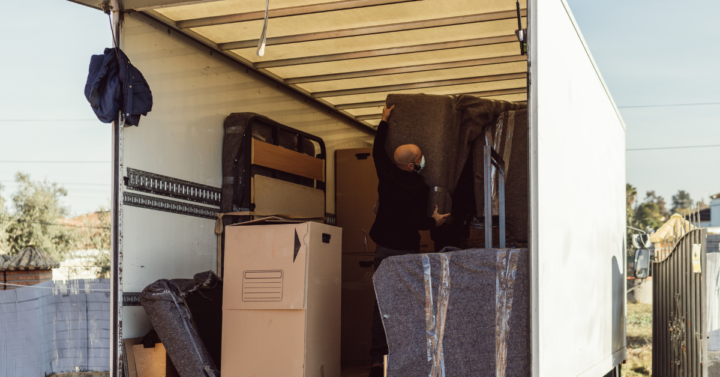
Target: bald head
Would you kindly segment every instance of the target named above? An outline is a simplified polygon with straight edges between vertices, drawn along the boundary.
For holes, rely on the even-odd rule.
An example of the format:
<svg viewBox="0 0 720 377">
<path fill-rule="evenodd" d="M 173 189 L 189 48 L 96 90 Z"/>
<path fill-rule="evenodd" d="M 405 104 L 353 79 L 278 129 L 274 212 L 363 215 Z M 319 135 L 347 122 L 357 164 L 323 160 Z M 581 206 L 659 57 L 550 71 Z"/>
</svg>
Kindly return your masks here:
<svg viewBox="0 0 720 377">
<path fill-rule="evenodd" d="M 394 160 L 396 164 L 399 168 L 403 170 L 412 172 L 413 170 L 414 164 L 420 164 L 422 153 L 420 149 L 417 145 L 411 144 L 400 145 L 395 151 L 394 154 Z"/>
</svg>

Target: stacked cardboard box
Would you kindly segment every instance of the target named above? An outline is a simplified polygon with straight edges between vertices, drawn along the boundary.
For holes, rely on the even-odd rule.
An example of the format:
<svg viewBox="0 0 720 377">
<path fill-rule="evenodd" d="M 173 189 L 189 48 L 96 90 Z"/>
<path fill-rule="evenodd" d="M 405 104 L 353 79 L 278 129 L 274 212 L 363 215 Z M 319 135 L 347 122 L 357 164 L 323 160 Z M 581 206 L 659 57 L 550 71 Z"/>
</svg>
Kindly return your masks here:
<svg viewBox="0 0 720 377">
<path fill-rule="evenodd" d="M 320 223 L 284 221 L 276 218 L 267 218 L 226 227 L 225 275 L 223 301 L 222 375 L 226 377 L 280 376 L 287 377 L 319 377 L 340 375 L 340 314 L 342 229 Z"/>
</svg>

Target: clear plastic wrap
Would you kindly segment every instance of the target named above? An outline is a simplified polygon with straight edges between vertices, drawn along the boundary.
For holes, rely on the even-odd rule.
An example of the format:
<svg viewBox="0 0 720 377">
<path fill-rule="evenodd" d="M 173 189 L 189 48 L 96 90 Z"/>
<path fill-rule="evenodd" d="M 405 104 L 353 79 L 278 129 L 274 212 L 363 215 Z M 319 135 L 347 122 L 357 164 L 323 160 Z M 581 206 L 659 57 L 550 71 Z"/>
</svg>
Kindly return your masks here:
<svg viewBox="0 0 720 377">
<path fill-rule="evenodd" d="M 140 295 L 140 302 L 148 315 L 155 330 L 162 341 L 167 353 L 181 377 L 218 377 L 220 373 L 204 345 L 195 327 L 191 313 L 183 297 L 183 293 L 177 285 L 170 280 L 162 279 L 147 286 Z"/>
<path fill-rule="evenodd" d="M 387 368 L 389 377 L 447 376 L 458 377 L 485 377 L 526 376 L 529 372 L 529 335 L 529 282 L 527 249 L 469 249 L 442 253 L 420 254 L 397 256 L 385 259 L 373 277 L 377 299 L 388 340 L 389 351 Z"/>
<path fill-rule="evenodd" d="M 496 377 L 505 377 L 507 361 L 507 344 L 510 320 L 518 261 L 520 250 L 514 249 L 499 249 L 497 253 L 496 278 L 496 288 L 495 323 L 496 329 L 495 333 L 496 351 Z"/>
</svg>

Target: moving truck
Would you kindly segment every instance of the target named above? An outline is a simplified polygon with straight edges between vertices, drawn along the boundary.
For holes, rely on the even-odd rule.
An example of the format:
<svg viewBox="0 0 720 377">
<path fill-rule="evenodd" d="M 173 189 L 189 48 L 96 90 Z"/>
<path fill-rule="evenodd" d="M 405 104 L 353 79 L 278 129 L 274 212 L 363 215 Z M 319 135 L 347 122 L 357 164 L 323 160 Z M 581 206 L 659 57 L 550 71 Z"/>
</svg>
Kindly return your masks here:
<svg viewBox="0 0 720 377">
<path fill-rule="evenodd" d="M 529 248 L 531 255 L 531 375 L 536 376 L 599 376 L 616 374 L 626 355 L 625 326 L 625 126 L 565 0 L 523 1 L 519 3 L 523 33 L 519 33 L 515 0 L 280 0 L 271 2 L 264 57 L 255 54 L 265 18 L 264 0 L 69 0 L 80 5 L 109 10 L 115 35 L 120 46 L 148 81 L 154 97 L 154 109 L 135 127 L 112 124 L 112 341 L 110 348 L 112 376 L 120 376 L 123 356 L 122 339 L 146 335 L 150 322 L 135 300 L 144 287 L 160 278 L 189 278 L 196 272 L 219 269 L 214 214 L 220 210 L 214 201 L 136 191 L 129 180 L 130 172 L 156 173 L 158 182 L 182 184 L 216 194 L 222 185 L 221 162 L 224 120 L 232 113 L 259 113 L 283 125 L 323 138 L 326 149 L 325 208 L 327 223 L 335 222 L 335 155 L 338 150 L 370 147 L 385 99 L 389 93 L 463 94 L 528 103 Z M 141 194 L 151 198 L 144 206 L 132 201 Z"/>
</svg>

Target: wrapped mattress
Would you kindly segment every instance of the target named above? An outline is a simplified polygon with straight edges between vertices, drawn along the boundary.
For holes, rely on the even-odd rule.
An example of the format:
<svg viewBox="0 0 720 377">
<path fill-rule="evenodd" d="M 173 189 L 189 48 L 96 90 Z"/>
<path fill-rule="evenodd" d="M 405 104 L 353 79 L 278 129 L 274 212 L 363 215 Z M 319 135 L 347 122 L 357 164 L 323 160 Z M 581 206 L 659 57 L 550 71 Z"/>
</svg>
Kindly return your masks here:
<svg viewBox="0 0 720 377">
<path fill-rule="evenodd" d="M 452 207 L 452 195 L 475 140 L 481 137 L 485 128 L 494 124 L 498 116 L 504 111 L 524 108 L 525 104 L 479 98 L 467 95 L 454 96 L 415 94 L 389 94 L 386 101 L 387 106 L 396 106 L 389 120 L 389 127 L 386 151 L 392 157 L 397 147 L 404 144 L 417 144 L 426 158 L 426 165 L 421 173 L 431 190 L 428 206 L 429 215 L 437 204 L 441 213 L 449 213 Z"/>
<path fill-rule="evenodd" d="M 383 261 L 373 277 L 377 299 L 388 341 L 389 351 L 387 368 L 389 377 L 446 376 L 461 377 L 498 376 L 529 376 L 530 358 L 530 310 L 529 259 L 527 249 L 469 249 L 433 254 L 414 254 L 388 258 Z"/>
<path fill-rule="evenodd" d="M 181 377 L 215 377 L 220 375 L 219 371 L 197 330 L 193 317 L 184 296 L 193 291 L 199 290 L 204 281 L 199 285 L 183 280 L 172 281 L 165 279 L 161 279 L 147 286 L 140 294 L 140 301 L 154 328 L 165 347 L 167 354 Z M 208 279 L 206 283 L 211 285 L 218 280 Z"/>
<path fill-rule="evenodd" d="M 193 279 L 173 279 L 170 281 L 179 288 L 187 306 L 191 313 L 196 330 L 205 348 L 215 364 L 217 369 L 221 369 L 222 312 L 223 292 L 223 280 L 211 271 L 194 274 Z"/>
<path fill-rule="evenodd" d="M 222 170 L 223 176 L 221 202 L 221 213 L 236 212 L 242 203 L 233 203 L 235 172 L 235 159 L 238 158 L 238 180 L 242 178 L 243 154 L 249 154 L 249 150 L 239 154 L 245 130 L 248 126 L 252 127 L 251 134 L 253 139 L 259 140 L 267 143 L 274 144 L 274 136 L 271 124 L 277 123 L 264 116 L 254 113 L 233 113 L 226 118 L 224 124 L 224 130 L 222 160 Z M 294 151 L 298 151 L 298 135 L 281 129 L 277 132 L 278 145 Z M 259 175 L 272 177 L 272 170 L 261 166 L 251 166 L 251 176 Z M 315 158 L 316 148 L 311 140 L 303 139 L 303 153 Z M 295 183 L 295 176 L 278 170 L 276 178 Z M 229 225 L 237 221 L 232 217 L 223 217 L 223 225 Z M 302 178 L 302 184 L 312 187 L 314 180 L 307 178 Z"/>
<path fill-rule="evenodd" d="M 506 226 L 511 240 L 522 244 L 528 243 L 529 200 L 528 183 L 529 162 L 528 157 L 528 139 L 527 110 L 515 110 L 502 113 L 492 125 L 486 129 L 484 136 L 476 139 L 474 143 L 472 156 L 475 181 L 474 186 L 476 207 L 478 216 L 484 215 L 484 199 L 483 150 L 486 140 L 505 161 L 506 180 L 505 185 L 505 198 Z M 493 176 L 493 215 L 498 215 L 497 175 L 496 171 Z"/>
</svg>

